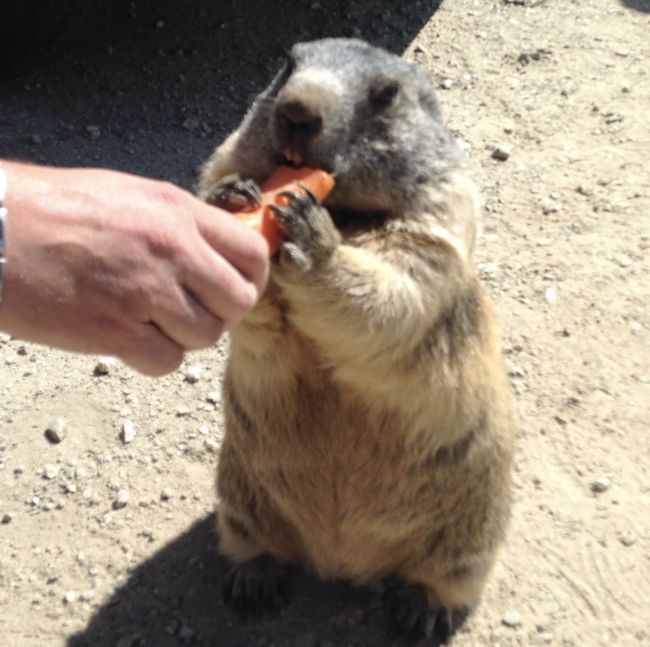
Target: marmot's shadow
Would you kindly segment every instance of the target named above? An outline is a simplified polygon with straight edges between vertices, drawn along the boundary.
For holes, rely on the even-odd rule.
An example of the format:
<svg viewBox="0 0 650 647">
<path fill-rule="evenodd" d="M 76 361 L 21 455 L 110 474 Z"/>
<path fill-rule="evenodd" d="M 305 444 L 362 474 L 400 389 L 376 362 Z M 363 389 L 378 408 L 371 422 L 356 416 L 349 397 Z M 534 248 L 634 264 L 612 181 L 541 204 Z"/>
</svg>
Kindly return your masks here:
<svg viewBox="0 0 650 647">
<path fill-rule="evenodd" d="M 630 8 L 643 12 L 650 13 L 650 0 L 621 0 L 623 5 Z"/>
<path fill-rule="evenodd" d="M 150 647 L 170 647 L 184 644 L 211 647 L 250 647 L 273 644 L 277 647 L 317 647 L 330 644 L 336 646 L 380 647 L 388 642 L 384 638 L 385 629 L 378 592 L 354 588 L 343 583 L 324 583 L 299 572 L 293 573 L 291 602 L 278 617 L 243 623 L 222 602 L 221 587 L 230 567 L 217 553 L 213 517 L 209 516 L 201 520 L 137 568 L 126 583 L 94 615 L 85 630 L 69 639 L 68 647 L 131 647 L 143 645 Z"/>
</svg>

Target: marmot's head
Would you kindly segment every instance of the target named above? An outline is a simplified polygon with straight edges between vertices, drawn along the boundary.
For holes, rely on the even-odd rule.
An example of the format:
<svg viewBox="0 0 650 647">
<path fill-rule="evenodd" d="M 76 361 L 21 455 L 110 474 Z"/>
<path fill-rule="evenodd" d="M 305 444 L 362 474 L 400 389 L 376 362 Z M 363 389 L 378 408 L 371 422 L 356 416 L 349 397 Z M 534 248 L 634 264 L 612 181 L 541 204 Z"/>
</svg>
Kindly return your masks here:
<svg viewBox="0 0 650 647">
<path fill-rule="evenodd" d="M 304 164 L 322 168 L 337 174 L 336 188 L 326 205 L 356 210 L 402 210 L 411 199 L 415 200 L 423 185 L 433 186 L 459 165 L 459 155 L 451 135 L 443 123 L 431 80 L 423 69 L 381 49 L 356 39 L 326 39 L 294 45 L 283 68 L 252 106 L 241 127 L 241 136 L 235 154 L 261 178 L 280 163 Z"/>
</svg>

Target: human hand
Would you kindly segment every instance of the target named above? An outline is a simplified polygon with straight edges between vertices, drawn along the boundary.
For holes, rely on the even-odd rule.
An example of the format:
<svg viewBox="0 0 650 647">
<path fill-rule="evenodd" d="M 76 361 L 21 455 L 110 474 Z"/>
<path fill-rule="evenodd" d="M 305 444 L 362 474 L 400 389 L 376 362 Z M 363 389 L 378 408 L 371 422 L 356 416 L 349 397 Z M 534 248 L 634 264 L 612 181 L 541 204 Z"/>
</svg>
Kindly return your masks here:
<svg viewBox="0 0 650 647">
<path fill-rule="evenodd" d="M 174 185 L 116 172 L 96 169 L 58 169 L 3 162 L 3 168 L 7 177 L 7 260 L 0 311 L 0 329 L 20 338 L 68 350 L 117 356 L 144 374 L 159 375 L 172 371 L 182 363 L 184 352 L 213 345 L 224 330 L 236 324 L 255 305 L 265 286 L 269 271 L 268 246 L 261 236 L 225 212 L 209 206 Z"/>
</svg>

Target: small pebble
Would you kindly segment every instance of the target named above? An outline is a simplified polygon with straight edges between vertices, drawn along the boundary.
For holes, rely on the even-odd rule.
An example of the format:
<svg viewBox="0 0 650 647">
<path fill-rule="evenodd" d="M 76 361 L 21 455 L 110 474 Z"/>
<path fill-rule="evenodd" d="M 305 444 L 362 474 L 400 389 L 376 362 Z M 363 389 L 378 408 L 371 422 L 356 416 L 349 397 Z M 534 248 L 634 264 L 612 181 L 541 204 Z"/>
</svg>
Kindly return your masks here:
<svg viewBox="0 0 650 647">
<path fill-rule="evenodd" d="M 620 542 L 626 547 L 629 547 L 636 543 L 636 539 L 630 534 L 626 533 L 619 538 Z"/>
<path fill-rule="evenodd" d="M 38 145 L 42 144 L 42 137 L 38 134 L 33 134 L 31 137 L 31 142 L 34 144 Z"/>
<path fill-rule="evenodd" d="M 521 617 L 518 611 L 511 609 L 506 611 L 502 618 L 502 624 L 509 627 L 515 628 L 521 626 Z"/>
<path fill-rule="evenodd" d="M 555 288 L 551 287 L 550 287 L 545 290 L 545 299 L 547 303 L 551 304 L 556 302 L 557 300 L 557 292 Z"/>
<path fill-rule="evenodd" d="M 77 593 L 74 591 L 67 591 L 64 596 L 64 601 L 66 604 L 70 604 L 74 603 L 77 599 Z"/>
<path fill-rule="evenodd" d="M 641 332 L 642 330 L 642 326 L 639 322 L 633 321 L 629 323 L 630 330 L 633 334 L 637 334 Z"/>
<path fill-rule="evenodd" d="M 184 376 L 184 380 L 188 383 L 193 384 L 199 381 L 201 377 L 203 370 L 200 365 L 191 365 L 187 367 Z"/>
<path fill-rule="evenodd" d="M 119 509 L 124 508 L 127 504 L 129 500 L 129 492 L 124 489 L 120 489 L 117 493 L 116 498 L 113 504 L 114 509 Z"/>
<path fill-rule="evenodd" d="M 176 416 L 179 417 L 184 417 L 189 415 L 190 413 L 190 409 L 186 406 L 181 406 L 176 409 Z"/>
<path fill-rule="evenodd" d="M 219 445 L 214 439 L 208 438 L 204 441 L 204 445 L 207 450 L 211 452 L 217 452 L 219 449 Z"/>
<path fill-rule="evenodd" d="M 206 395 L 206 401 L 213 404 L 217 404 L 221 402 L 221 393 L 218 391 L 212 391 Z"/>
<path fill-rule="evenodd" d="M 520 378 L 524 378 L 525 376 L 525 370 L 521 367 L 513 365 L 508 371 L 508 372 L 511 377 Z"/>
<path fill-rule="evenodd" d="M 98 140 L 101 136 L 101 131 L 99 127 L 95 125 L 88 125 L 86 128 L 86 133 L 90 140 Z"/>
<path fill-rule="evenodd" d="M 13 519 L 12 515 L 9 513 L 4 513 L 0 521 L 1 525 L 6 525 L 10 523 Z"/>
<path fill-rule="evenodd" d="M 167 501 L 174 497 L 174 492 L 171 488 L 167 487 L 162 490 L 160 500 Z"/>
<path fill-rule="evenodd" d="M 621 255 L 615 258 L 615 262 L 622 268 L 626 268 L 631 266 L 633 262 L 629 257 L 624 255 Z"/>
<path fill-rule="evenodd" d="M 452 79 L 447 78 L 443 80 L 441 84 L 442 88 L 446 89 L 450 89 L 454 86 L 454 82 L 453 79 Z"/>
<path fill-rule="evenodd" d="M 48 423 L 44 434 L 47 440 L 53 444 L 58 444 L 67 436 L 66 423 L 63 418 L 55 418 Z"/>
<path fill-rule="evenodd" d="M 117 360 L 112 357 L 101 357 L 97 362 L 94 368 L 94 375 L 101 376 L 108 375 L 111 371 L 117 364 Z"/>
<path fill-rule="evenodd" d="M 59 473 L 59 467 L 55 465 L 51 464 L 47 464 L 44 466 L 43 475 L 45 479 L 51 480 L 57 477 Z"/>
<path fill-rule="evenodd" d="M 610 479 L 606 476 L 602 476 L 591 483 L 591 491 L 595 493 L 601 493 L 605 492 L 610 489 L 611 485 Z"/>
<path fill-rule="evenodd" d="M 128 444 L 134 441 L 136 436 L 136 431 L 135 426 L 133 422 L 127 420 L 122 424 L 121 435 L 121 439 L 124 444 Z"/>
<path fill-rule="evenodd" d="M 508 160 L 512 153 L 512 146 L 503 145 L 498 147 L 494 150 L 492 154 L 492 158 L 499 161 L 504 161 Z"/>
</svg>

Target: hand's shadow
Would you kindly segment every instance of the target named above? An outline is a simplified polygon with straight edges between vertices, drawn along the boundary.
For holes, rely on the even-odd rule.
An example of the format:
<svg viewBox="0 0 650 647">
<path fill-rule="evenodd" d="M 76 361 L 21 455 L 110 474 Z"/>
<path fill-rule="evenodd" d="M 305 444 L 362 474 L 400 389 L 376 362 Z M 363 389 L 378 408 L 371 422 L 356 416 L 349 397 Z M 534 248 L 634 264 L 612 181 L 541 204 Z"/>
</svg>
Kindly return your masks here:
<svg viewBox="0 0 650 647">
<path fill-rule="evenodd" d="M 169 647 L 183 644 L 216 647 L 252 647 L 272 644 L 278 647 L 311 647 L 349 645 L 380 647 L 386 643 L 379 593 L 355 588 L 342 583 L 324 583 L 298 572 L 293 575 L 291 601 L 278 617 L 244 623 L 222 602 L 221 587 L 231 566 L 217 554 L 213 517 L 209 516 L 199 521 L 186 532 L 138 567 L 127 582 L 95 614 L 85 630 L 69 639 L 68 647 L 133 647 L 144 645 L 151 647 Z"/>
</svg>

